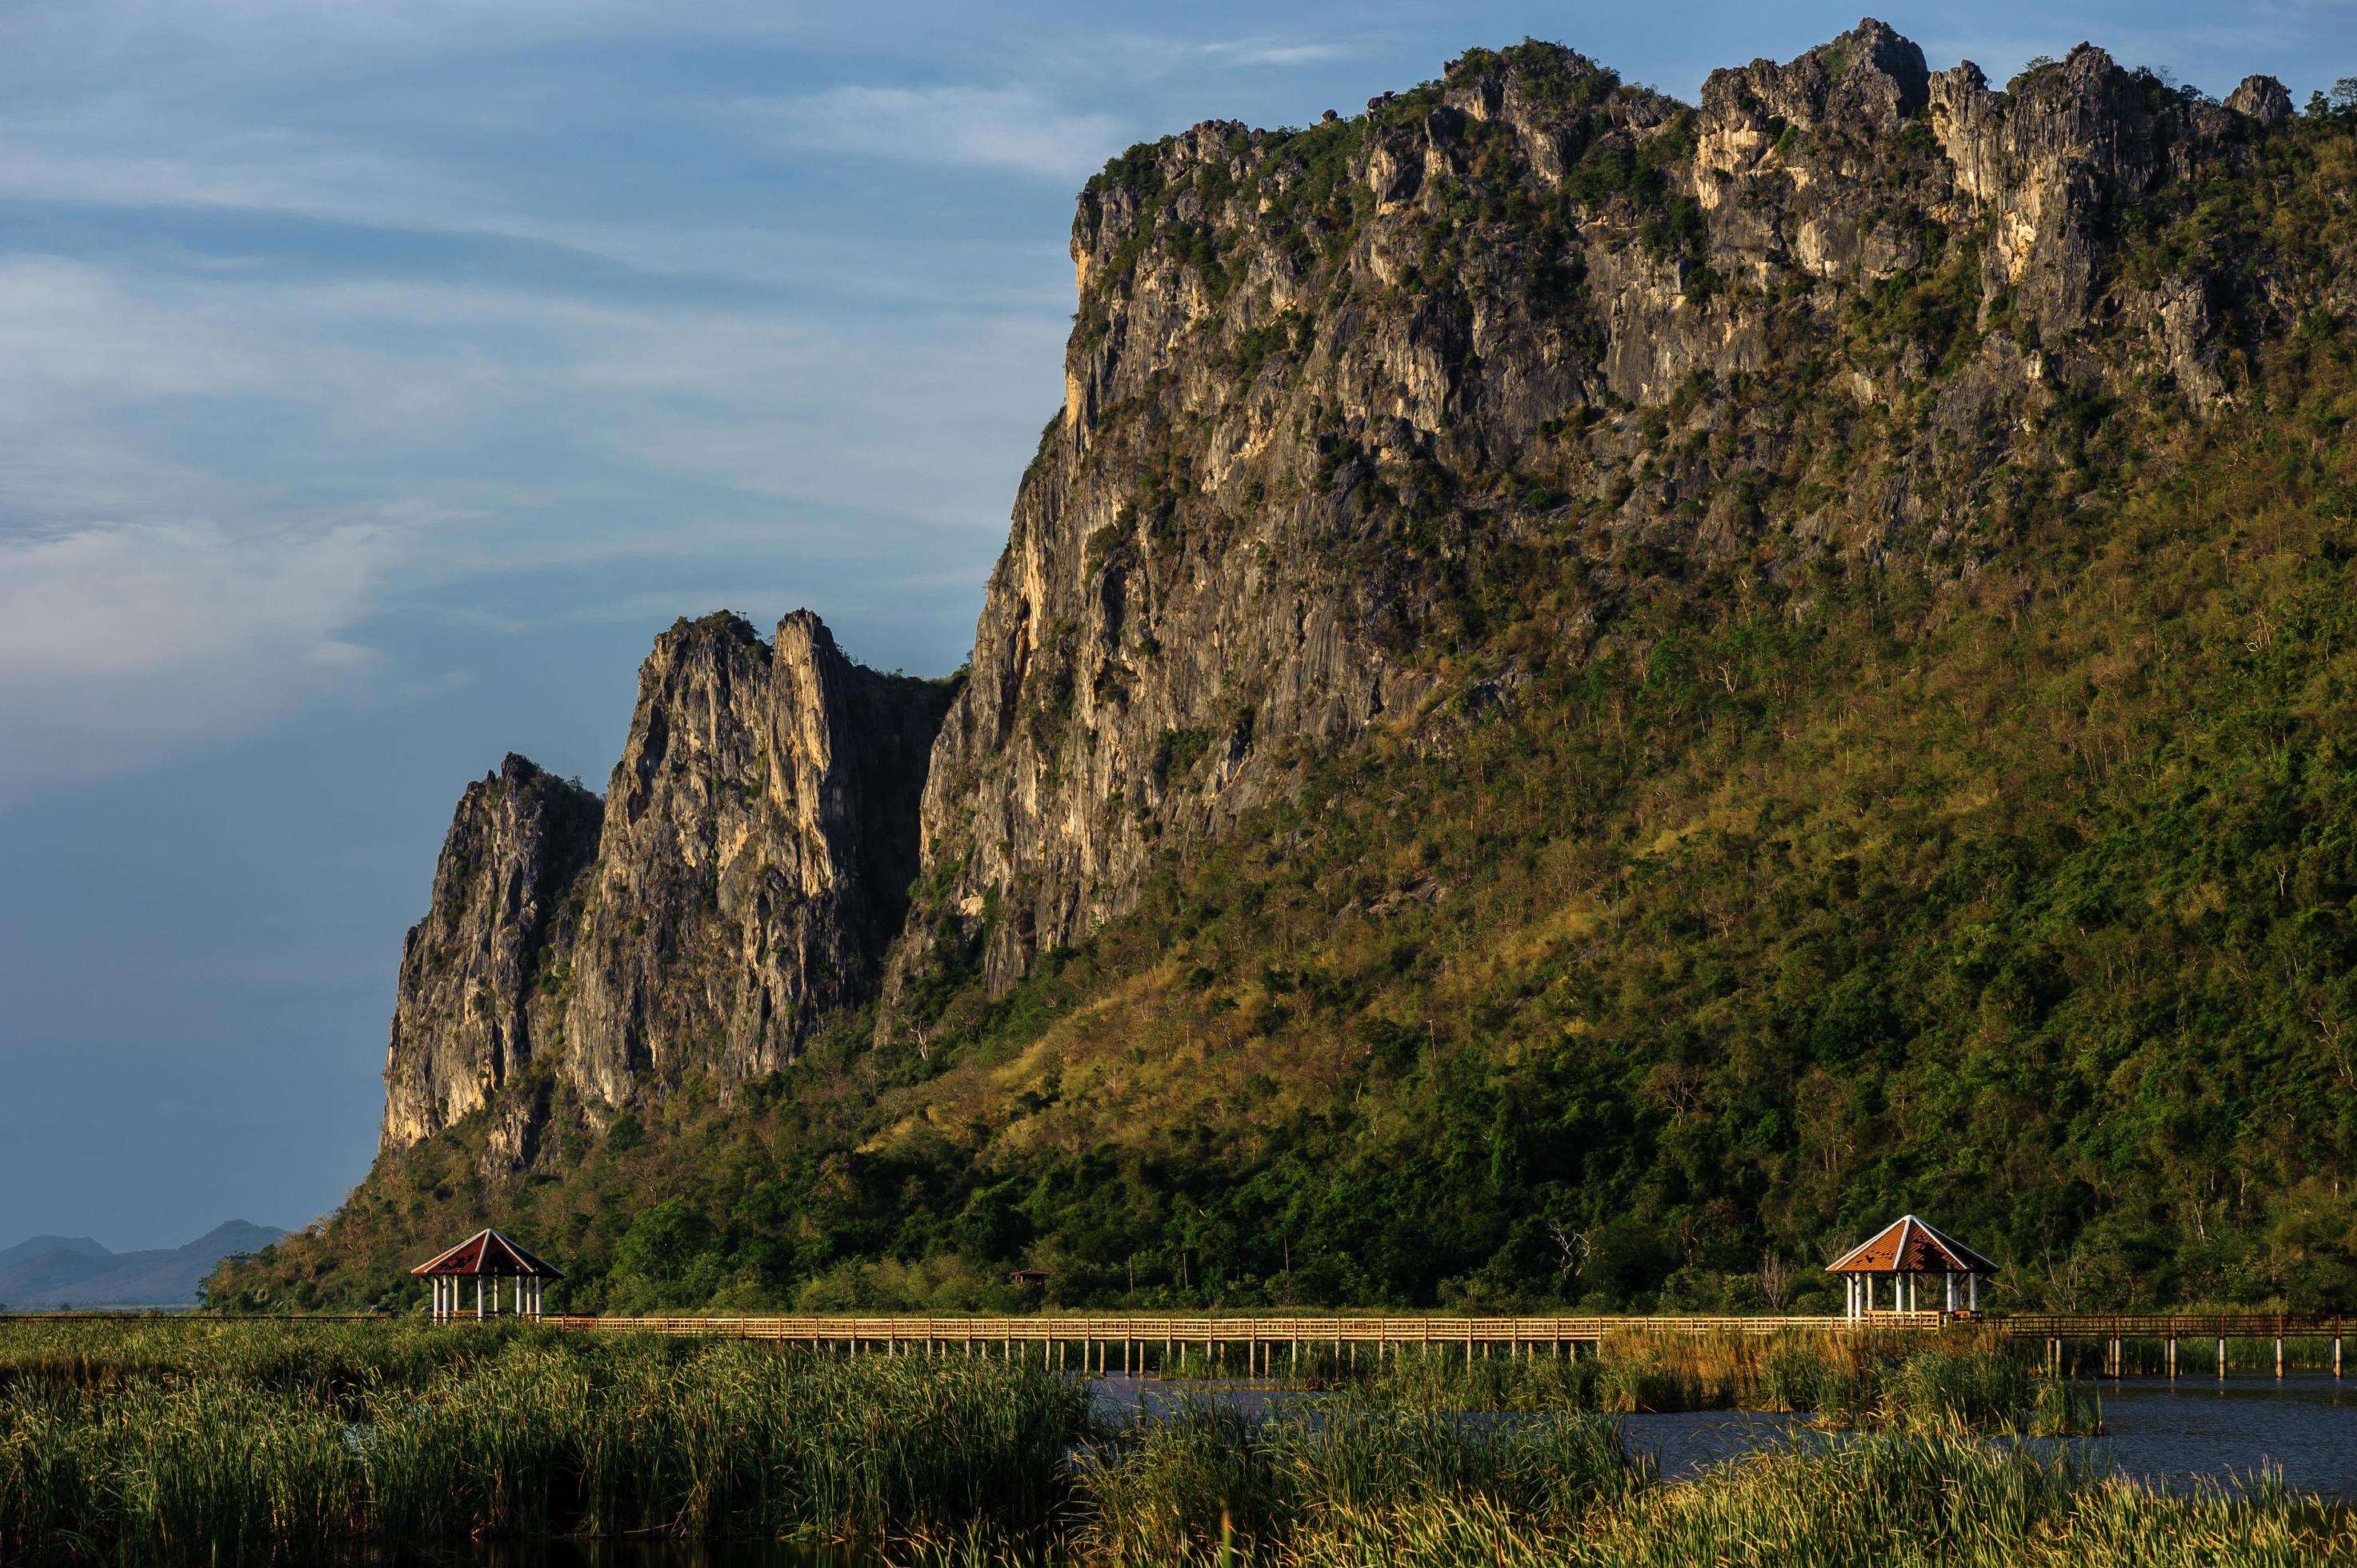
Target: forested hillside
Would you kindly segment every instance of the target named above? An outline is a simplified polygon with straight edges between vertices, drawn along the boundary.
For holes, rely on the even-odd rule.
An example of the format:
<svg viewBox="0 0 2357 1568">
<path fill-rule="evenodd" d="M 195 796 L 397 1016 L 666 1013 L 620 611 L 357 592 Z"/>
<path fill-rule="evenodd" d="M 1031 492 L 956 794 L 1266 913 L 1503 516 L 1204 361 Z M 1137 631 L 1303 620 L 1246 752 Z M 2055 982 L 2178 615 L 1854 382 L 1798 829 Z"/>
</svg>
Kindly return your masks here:
<svg viewBox="0 0 2357 1568">
<path fill-rule="evenodd" d="M 1267 1303 L 1727 1307 L 1829 1298 L 1812 1264 L 1904 1208 L 1926 1214 L 2006 1265 L 1991 1305 L 2357 1304 L 2357 937 L 2346 903 L 2357 878 L 2357 90 L 2295 113 L 2264 78 L 2216 103 L 2085 48 L 1996 89 L 1871 23 L 1792 62 L 1717 73 L 1690 109 L 1547 44 L 1466 55 L 1439 81 L 1298 133 L 1211 124 L 1117 158 L 1081 198 L 1067 405 L 1042 436 L 963 681 L 919 688 L 849 666 L 809 617 L 765 644 L 732 617 L 665 634 L 602 817 L 518 770 L 470 791 L 404 971 L 384 1152 L 337 1217 L 215 1278 L 218 1305 L 397 1300 L 400 1265 L 488 1220 L 564 1262 L 581 1307 Z M 906 760 L 937 722 L 920 807 Z"/>
</svg>

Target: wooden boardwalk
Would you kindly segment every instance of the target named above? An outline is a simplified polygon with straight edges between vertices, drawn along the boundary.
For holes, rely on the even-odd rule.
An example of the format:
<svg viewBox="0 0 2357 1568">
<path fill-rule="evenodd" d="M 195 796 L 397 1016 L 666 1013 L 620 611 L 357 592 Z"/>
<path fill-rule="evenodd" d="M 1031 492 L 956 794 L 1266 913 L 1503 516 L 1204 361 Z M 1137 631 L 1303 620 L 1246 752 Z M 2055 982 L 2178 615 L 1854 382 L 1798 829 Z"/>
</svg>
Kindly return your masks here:
<svg viewBox="0 0 2357 1568">
<path fill-rule="evenodd" d="M 1322 1349 L 1348 1362 L 1418 1348 L 1479 1357 L 1585 1356 L 1607 1337 L 1629 1335 L 1763 1335 L 1788 1332 L 1835 1334 L 1869 1330 L 1933 1334 L 1951 1326 L 1978 1326 L 2007 1337 L 2044 1341 L 2047 1363 L 2059 1372 L 2071 1363 L 2065 1346 L 2100 1343 L 2105 1374 L 2124 1375 L 2134 1357 L 2139 1369 L 2177 1376 L 2179 1343 L 2190 1340 L 2211 1350 L 2210 1364 L 2225 1377 L 2231 1342 L 2272 1341 L 2275 1374 L 2284 1375 L 2287 1340 L 2330 1341 L 2332 1375 L 2341 1375 L 2344 1317 L 2326 1313 L 2129 1314 L 1963 1313 L 1874 1312 L 1857 1319 L 1829 1316 L 1411 1316 L 1167 1315 L 646 1316 L 550 1316 L 539 1321 L 566 1332 L 711 1337 L 791 1344 L 842 1353 L 1029 1359 L 1098 1370 L 1147 1371 L 1176 1367 L 1197 1354 L 1212 1365 L 1265 1373 Z M 241 1319 L 275 1321 L 390 1321 L 392 1314 L 237 1314 Z M 121 1319 L 124 1312 L 0 1313 L 0 1322 Z"/>
<path fill-rule="evenodd" d="M 2179 1340 L 2214 1341 L 2222 1377 L 2229 1341 L 2273 1341 L 2276 1375 L 2283 1373 L 2286 1339 L 2330 1339 L 2333 1375 L 2341 1373 L 2342 1317 L 2330 1314 L 1976 1315 L 1936 1312 L 1874 1313 L 1857 1319 L 1815 1316 L 888 1316 L 552 1317 L 544 1321 L 567 1331 L 705 1336 L 791 1343 L 849 1353 L 1039 1358 L 1056 1365 L 1135 1371 L 1176 1365 L 1192 1352 L 1217 1365 L 1241 1354 L 1243 1370 L 1264 1373 L 1323 1348 L 1340 1360 L 1417 1349 L 1457 1349 L 1466 1356 L 1578 1356 L 1609 1337 L 1626 1335 L 1761 1335 L 1786 1332 L 1836 1333 L 1867 1330 L 1935 1333 L 1950 1326 L 1977 1325 L 2007 1337 L 2045 1340 L 2050 1364 L 2063 1367 L 2065 1342 L 2100 1342 L 2107 1373 L 2125 1370 L 2129 1344 L 2157 1345 L 2169 1375 L 2175 1375 Z"/>
</svg>

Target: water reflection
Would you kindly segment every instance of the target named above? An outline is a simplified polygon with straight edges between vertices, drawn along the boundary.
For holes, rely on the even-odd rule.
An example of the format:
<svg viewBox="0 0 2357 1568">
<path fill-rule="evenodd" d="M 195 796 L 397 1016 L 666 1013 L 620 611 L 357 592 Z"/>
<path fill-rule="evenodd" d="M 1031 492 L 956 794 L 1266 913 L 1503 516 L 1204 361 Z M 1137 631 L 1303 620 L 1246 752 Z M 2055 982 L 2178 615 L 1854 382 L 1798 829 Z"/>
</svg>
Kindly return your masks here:
<svg viewBox="0 0 2357 1568">
<path fill-rule="evenodd" d="M 2293 1489 L 2357 1501 L 2357 1382 L 2313 1375 L 2252 1379 L 2112 1380 L 2099 1384 L 2107 1434 L 2100 1438 L 2066 1440 L 2071 1447 L 2104 1467 L 2161 1485 L 2183 1487 L 2201 1478 L 2232 1483 L 2273 1465 Z M 1701 1412 L 1624 1416 L 1622 1428 L 1630 1449 L 1654 1456 L 1665 1479 L 1685 1478 L 1706 1467 L 1778 1444 L 1825 1441 L 1802 1416 L 1761 1412 Z M 1100 1410 L 1110 1416 L 1162 1410 L 1190 1393 L 1211 1393 L 1254 1414 L 1313 1405 L 1323 1397 L 1248 1384 L 1167 1383 L 1109 1376 L 1093 1384 Z"/>
<path fill-rule="evenodd" d="M 2174 1384 L 2139 1380 L 2102 1383 L 2106 1437 L 2088 1441 L 2092 1451 L 2116 1471 L 2179 1487 L 2199 1477 L 2223 1479 L 2248 1476 L 2264 1465 L 2279 1466 L 2287 1487 L 2357 1501 L 2357 1386 L 2326 1377 L 2295 1377 L 2277 1380 L 2179 1380 Z"/>
<path fill-rule="evenodd" d="M 2100 1384 L 2106 1433 L 2102 1437 L 2059 1440 L 2100 1466 L 2158 1485 L 2183 1489 L 2201 1480 L 2233 1483 L 2274 1466 L 2292 1489 L 2357 1501 L 2357 1387 L 2325 1377 L 2289 1377 L 2282 1380 L 2111 1380 Z M 1631 1448 L 1655 1455 L 1664 1478 L 1676 1479 L 1777 1443 L 1824 1441 L 1798 1416 L 1712 1412 L 1625 1417 L 1623 1432 Z"/>
</svg>

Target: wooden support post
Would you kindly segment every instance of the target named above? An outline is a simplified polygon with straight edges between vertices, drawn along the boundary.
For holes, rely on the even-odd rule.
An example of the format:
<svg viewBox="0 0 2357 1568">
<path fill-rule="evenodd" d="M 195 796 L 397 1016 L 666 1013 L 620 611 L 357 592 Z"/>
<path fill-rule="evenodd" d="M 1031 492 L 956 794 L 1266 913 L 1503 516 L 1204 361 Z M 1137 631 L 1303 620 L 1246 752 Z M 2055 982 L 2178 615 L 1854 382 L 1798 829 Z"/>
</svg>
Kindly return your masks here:
<svg viewBox="0 0 2357 1568">
<path fill-rule="evenodd" d="M 2171 1381 L 2175 1380 L 2178 1375 L 2178 1341 L 2176 1337 L 2172 1335 L 2167 1339 L 2166 1353 L 2167 1375 Z"/>
<path fill-rule="evenodd" d="M 2284 1337 L 2279 1332 L 2274 1340 L 2275 1353 L 2275 1375 L 2279 1380 L 2285 1374 Z"/>
<path fill-rule="evenodd" d="M 2337 1380 L 2342 1376 L 2342 1337 L 2337 1331 L 2332 1341 L 2332 1359 L 2333 1376 Z"/>
<path fill-rule="evenodd" d="M 2221 1381 L 2224 1380 L 2227 1375 L 2227 1341 L 2222 1334 L 2216 1338 L 2216 1375 Z"/>
</svg>

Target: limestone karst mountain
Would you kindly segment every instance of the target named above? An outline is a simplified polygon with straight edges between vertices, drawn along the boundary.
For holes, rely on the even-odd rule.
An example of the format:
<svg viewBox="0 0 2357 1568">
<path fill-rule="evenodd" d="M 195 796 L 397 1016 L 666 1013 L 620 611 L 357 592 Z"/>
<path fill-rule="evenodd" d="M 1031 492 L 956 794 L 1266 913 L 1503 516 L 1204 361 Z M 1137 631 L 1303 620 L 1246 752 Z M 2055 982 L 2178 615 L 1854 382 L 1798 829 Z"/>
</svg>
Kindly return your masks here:
<svg viewBox="0 0 2357 1568">
<path fill-rule="evenodd" d="M 432 908 L 406 942 L 387 1062 L 382 1147 L 399 1150 L 480 1112 L 493 1157 L 513 1166 L 530 1165 L 556 1094 L 569 1115 L 602 1119 L 668 1091 L 691 1069 L 737 1083 L 780 1069 L 817 1020 L 868 997 L 917 868 L 917 802 L 940 713 L 954 684 L 879 675 L 845 660 L 817 617 L 798 611 L 765 643 L 744 619 L 724 612 L 671 628 L 646 662 L 626 748 L 603 800 L 515 756 L 464 794 L 436 868 Z"/>
<path fill-rule="evenodd" d="M 1852 1197 L 1992 1206 L 1984 1233 L 2024 1252 L 2171 1258 L 2222 1292 L 2349 1257 L 2332 1170 L 2353 1153 L 2336 1104 L 2339 797 L 2300 761 L 2335 755 L 2337 574 L 2349 556 L 2352 113 L 2294 113 L 2281 84 L 2253 77 L 2220 103 L 2084 46 L 1999 87 L 1870 21 L 1793 59 L 1716 71 L 1691 108 L 1554 44 L 1469 52 L 1437 81 L 1298 131 L 1208 123 L 1118 156 L 1080 195 L 1065 401 L 1042 433 L 960 678 L 917 682 L 852 665 L 806 611 L 765 641 L 728 615 L 660 638 L 604 802 L 514 759 L 465 797 L 403 966 L 379 1171 L 329 1226 L 221 1278 L 223 1300 L 361 1294 L 426 1219 L 534 1205 L 615 1299 L 954 1298 L 1029 1259 L 1080 1297 L 1143 1277 L 1159 1290 L 1347 1297 L 1725 1295 L 1761 1251 L 1838 1230 Z M 2198 957 L 2233 918 L 2237 972 Z M 2284 702 L 2246 712 L 2252 660 Z M 661 1214 L 600 1197 L 657 1185 Z"/>
</svg>

